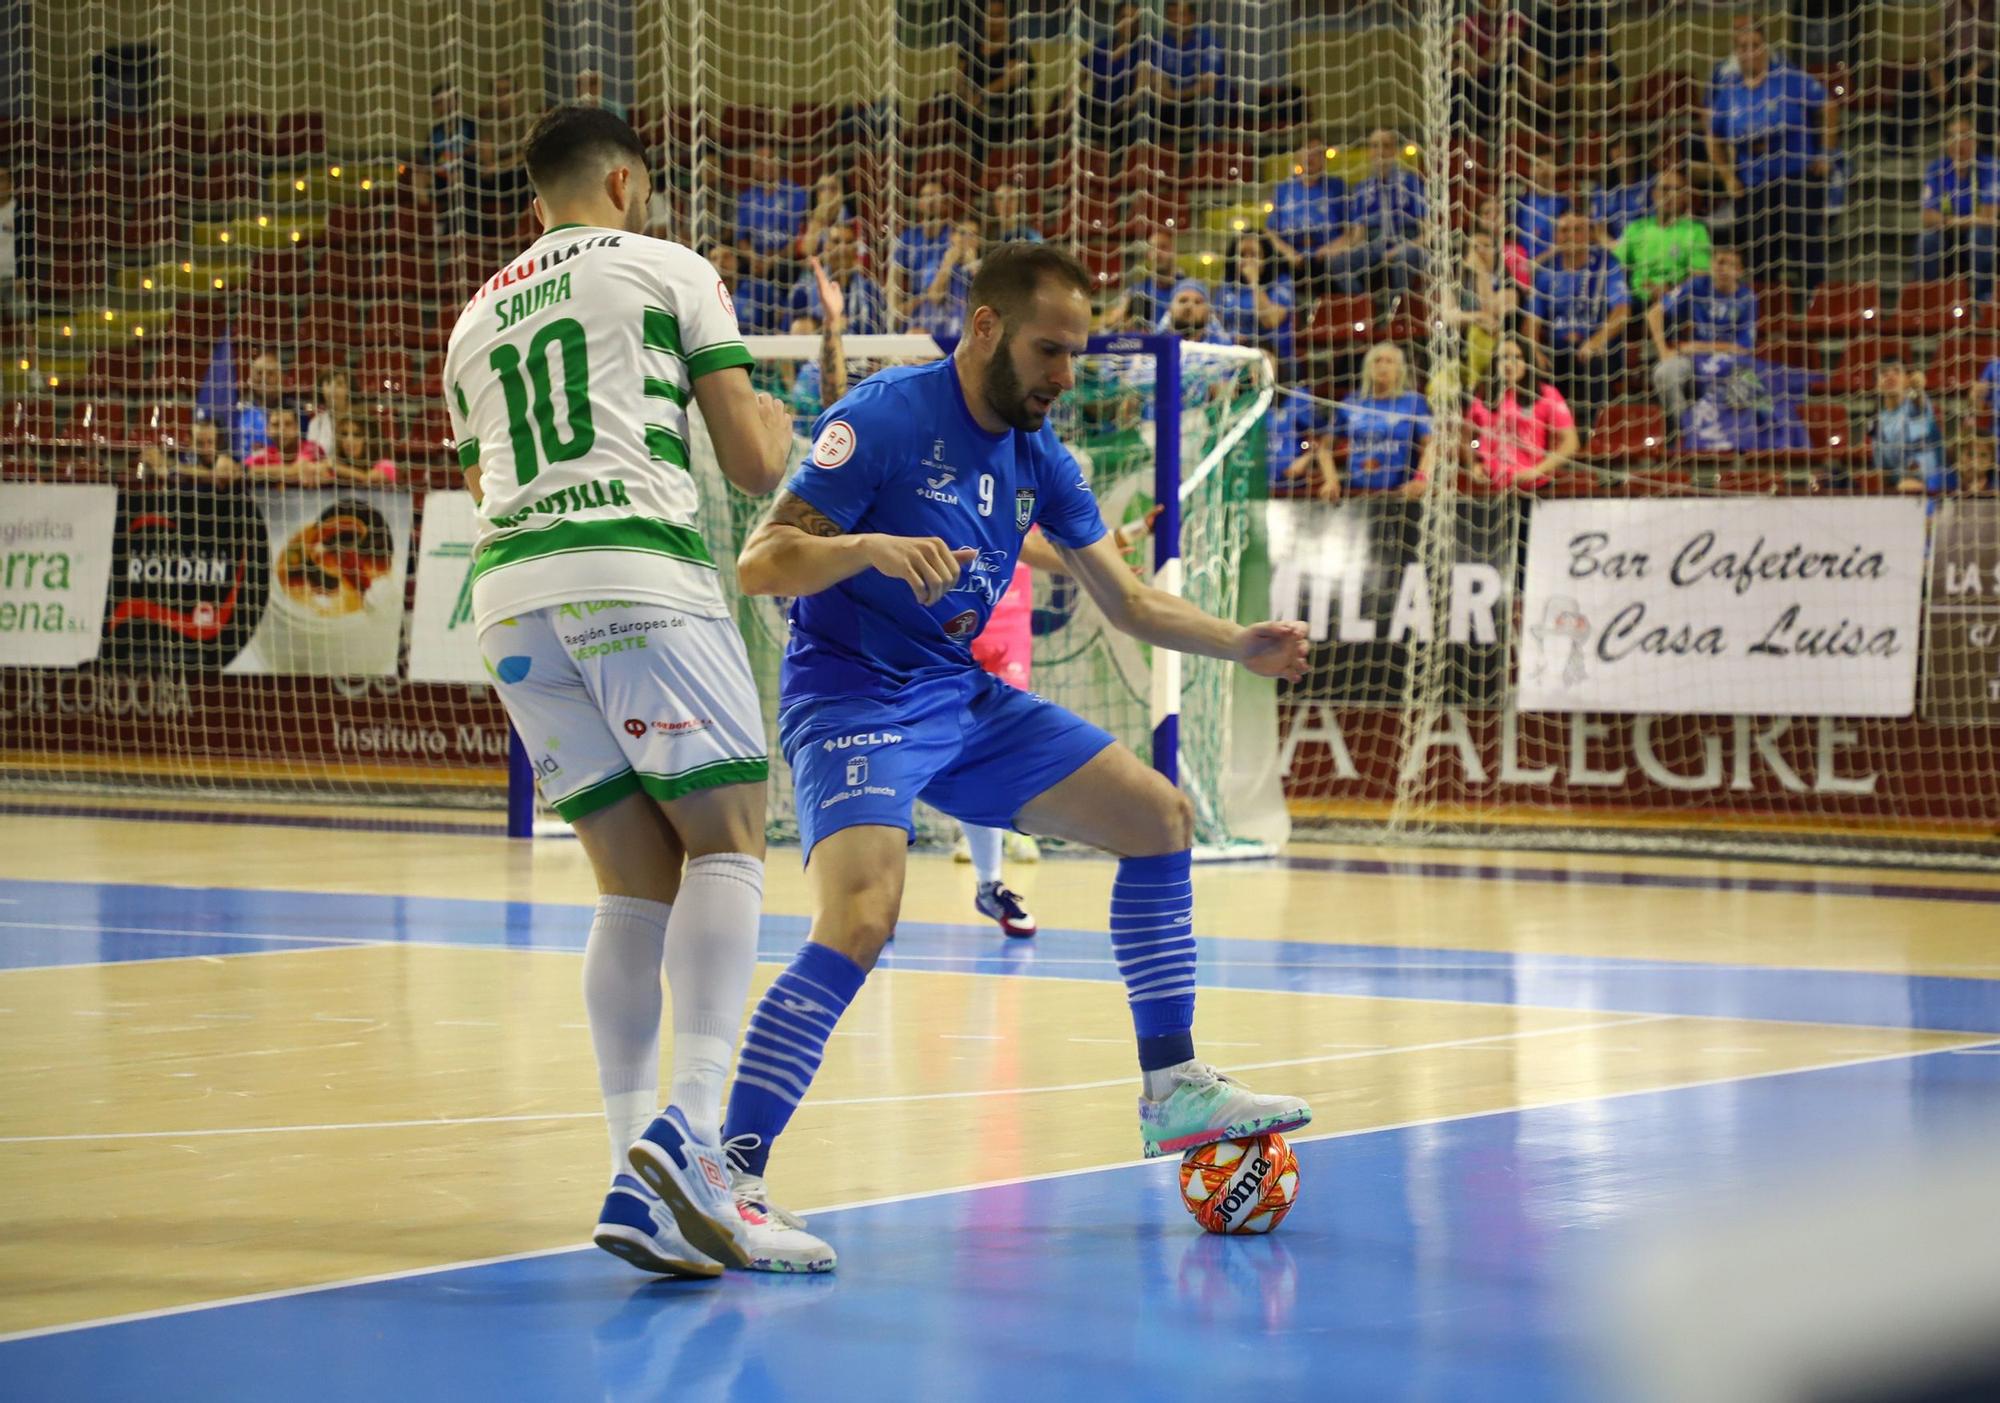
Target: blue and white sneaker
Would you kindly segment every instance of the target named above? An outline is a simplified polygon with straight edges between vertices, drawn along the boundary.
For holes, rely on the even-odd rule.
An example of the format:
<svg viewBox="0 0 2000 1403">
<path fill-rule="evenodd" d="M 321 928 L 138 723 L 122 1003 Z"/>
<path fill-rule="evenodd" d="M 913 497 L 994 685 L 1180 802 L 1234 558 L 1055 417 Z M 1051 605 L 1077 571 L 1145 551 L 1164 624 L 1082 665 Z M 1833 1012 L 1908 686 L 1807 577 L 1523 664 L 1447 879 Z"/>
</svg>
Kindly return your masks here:
<svg viewBox="0 0 2000 1403">
<path fill-rule="evenodd" d="M 722 1274 L 722 1265 L 697 1251 L 685 1240 L 661 1199 L 630 1174 L 617 1174 L 607 1195 L 593 1237 L 594 1244 L 644 1271 L 680 1278 L 713 1278 Z"/>
<path fill-rule="evenodd" d="M 1005 935 L 1014 938 L 1030 938 L 1038 932 L 1037 920 L 1027 911 L 1020 896 L 997 881 L 980 883 L 976 896 L 976 907 L 983 914 L 996 921 Z"/>
<path fill-rule="evenodd" d="M 636 1175 L 659 1196 L 685 1238 L 700 1252 L 725 1266 L 750 1267 L 753 1263 L 749 1243 L 751 1227 L 742 1216 L 733 1193 L 731 1167 L 721 1146 L 698 1141 L 679 1107 L 669 1105 L 628 1150 L 628 1158 Z"/>
</svg>

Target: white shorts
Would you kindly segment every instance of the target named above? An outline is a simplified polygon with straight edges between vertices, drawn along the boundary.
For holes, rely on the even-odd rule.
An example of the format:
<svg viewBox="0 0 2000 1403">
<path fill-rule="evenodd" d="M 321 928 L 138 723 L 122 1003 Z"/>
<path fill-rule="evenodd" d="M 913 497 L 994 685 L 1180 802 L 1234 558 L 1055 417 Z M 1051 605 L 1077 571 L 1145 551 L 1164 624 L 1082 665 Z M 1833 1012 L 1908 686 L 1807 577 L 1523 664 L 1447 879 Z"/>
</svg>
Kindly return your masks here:
<svg viewBox="0 0 2000 1403">
<path fill-rule="evenodd" d="M 505 708 L 528 751 L 543 798 L 566 820 L 573 821 L 637 791 L 663 801 L 724 784 L 765 782 L 769 771 L 761 709 L 742 638 L 731 620 L 693 615 L 657 603 L 594 601 L 547 606 L 491 625 L 480 634 L 480 646 Z"/>
</svg>

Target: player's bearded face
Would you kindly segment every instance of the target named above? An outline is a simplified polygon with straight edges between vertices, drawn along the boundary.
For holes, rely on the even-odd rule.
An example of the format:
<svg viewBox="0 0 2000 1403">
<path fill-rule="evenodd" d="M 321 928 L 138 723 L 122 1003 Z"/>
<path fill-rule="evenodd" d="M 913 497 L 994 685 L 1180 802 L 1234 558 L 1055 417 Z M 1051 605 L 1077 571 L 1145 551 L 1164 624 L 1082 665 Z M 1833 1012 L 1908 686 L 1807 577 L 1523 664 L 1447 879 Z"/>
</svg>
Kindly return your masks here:
<svg viewBox="0 0 2000 1403">
<path fill-rule="evenodd" d="M 1031 392 L 1016 361 L 1017 348 L 1015 332 L 1010 328 L 1003 331 L 994 353 L 986 367 L 982 383 L 982 392 L 992 410 L 1013 428 L 1026 432 L 1037 432 L 1045 421 L 1049 408 L 1060 392 L 1060 387 L 1042 386 Z"/>
</svg>

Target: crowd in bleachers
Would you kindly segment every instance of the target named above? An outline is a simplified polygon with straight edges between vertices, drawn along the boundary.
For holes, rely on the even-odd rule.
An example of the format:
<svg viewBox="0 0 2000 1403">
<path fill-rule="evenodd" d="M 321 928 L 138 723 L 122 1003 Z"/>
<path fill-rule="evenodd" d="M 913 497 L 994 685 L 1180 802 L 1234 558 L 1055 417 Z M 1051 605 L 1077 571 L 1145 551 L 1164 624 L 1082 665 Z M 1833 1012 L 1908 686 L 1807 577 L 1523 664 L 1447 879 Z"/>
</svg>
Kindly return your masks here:
<svg viewBox="0 0 2000 1403">
<path fill-rule="evenodd" d="M 697 243 L 731 291 L 745 333 L 814 332 L 825 322 L 814 259 L 843 291 L 848 334 L 914 330 L 956 336 L 981 251 L 1001 240 L 1050 238 L 1075 248 L 1101 284 L 1100 325 L 1265 348 L 1281 383 L 1269 438 L 1276 491 L 1422 494 L 1446 472 L 1470 490 L 1674 490 L 1691 484 L 1941 492 L 1995 488 L 2000 356 L 1994 265 L 2000 210 L 1994 0 L 1945 0 L 1935 61 L 1914 72 L 1857 71 L 1852 37 L 1837 25 L 1798 26 L 1796 54 L 1744 19 L 1705 86 L 1675 71 L 1626 73 L 1603 3 L 1477 4 L 1459 28 L 1450 78 L 1456 143 L 1426 151 L 1392 127 L 1334 133 L 1303 119 L 1311 99 L 1290 83 L 1249 84 L 1196 4 L 1109 4 L 1065 83 L 1047 83 L 1001 0 L 990 0 L 962 26 L 952 79 L 919 106 L 637 107 L 626 114 L 663 158 L 653 231 Z M 343 178 L 318 116 L 101 114 L 5 132 L 0 170 L 0 330 L 11 371 L 0 436 L 10 470 L 175 473 L 229 482 L 445 484 L 456 471 L 436 370 L 461 298 L 535 234 L 518 149 L 536 105 L 503 78 L 476 102 L 447 82 L 432 89 L 429 139 L 355 187 L 299 178 L 295 206 L 273 202 L 294 169 Z M 49 346 L 136 278 L 190 250 L 189 226 L 245 218 L 301 225 L 197 287 L 182 279 L 130 341 L 78 334 L 79 356 Z M 1863 178 L 1928 146 L 1908 240 L 1866 248 L 1846 209 Z M 567 97 L 624 110 L 586 70 Z"/>
</svg>

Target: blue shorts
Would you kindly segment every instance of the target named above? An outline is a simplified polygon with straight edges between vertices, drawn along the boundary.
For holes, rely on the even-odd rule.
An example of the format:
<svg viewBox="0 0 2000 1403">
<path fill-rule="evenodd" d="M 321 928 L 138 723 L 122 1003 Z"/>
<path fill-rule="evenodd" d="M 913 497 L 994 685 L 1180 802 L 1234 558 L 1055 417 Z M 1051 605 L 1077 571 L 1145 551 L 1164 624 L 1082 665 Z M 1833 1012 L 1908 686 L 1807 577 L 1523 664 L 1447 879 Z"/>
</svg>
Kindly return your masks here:
<svg viewBox="0 0 2000 1403">
<path fill-rule="evenodd" d="M 808 861 L 817 841 L 844 828 L 863 825 L 897 826 L 914 835 L 913 810 L 916 798 L 967 824 L 1008 829 L 1028 802 L 1073 773 L 1115 740 L 1108 732 L 1037 695 L 1017 689 L 983 671 L 970 667 L 960 676 L 914 683 L 888 698 L 833 696 L 795 701 L 780 718 L 780 745 L 792 768 L 803 858 Z"/>
</svg>

